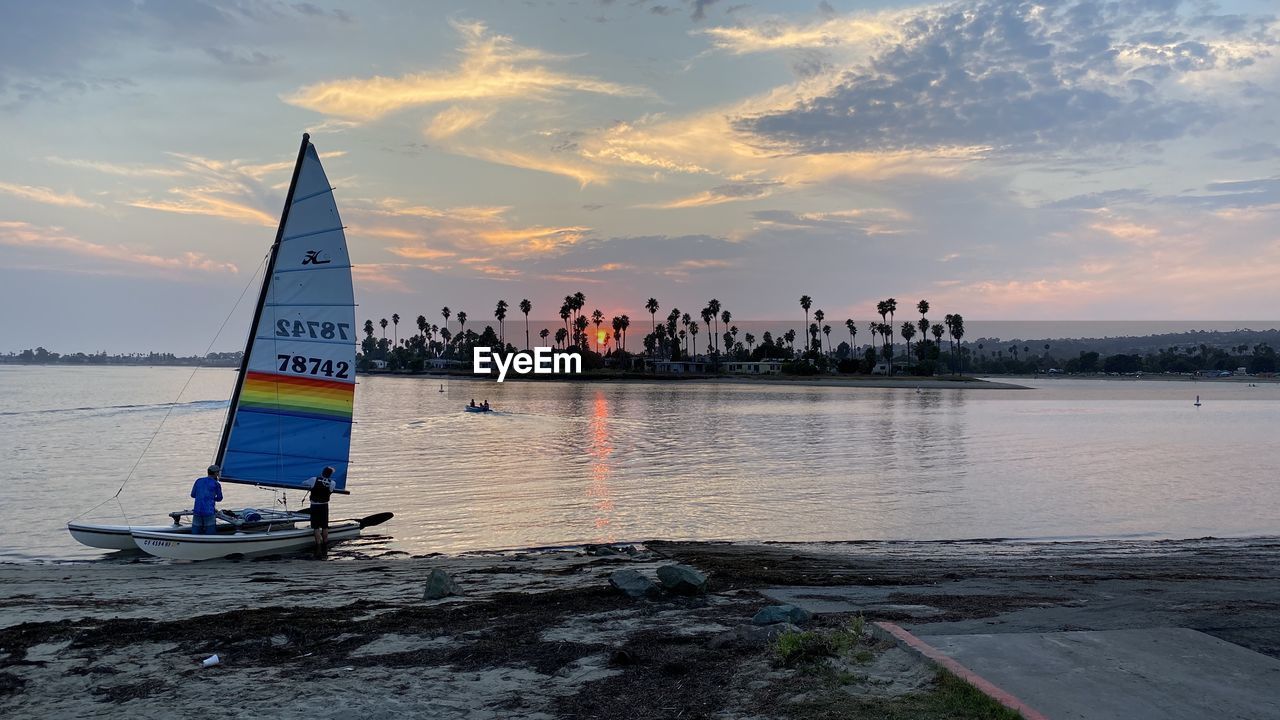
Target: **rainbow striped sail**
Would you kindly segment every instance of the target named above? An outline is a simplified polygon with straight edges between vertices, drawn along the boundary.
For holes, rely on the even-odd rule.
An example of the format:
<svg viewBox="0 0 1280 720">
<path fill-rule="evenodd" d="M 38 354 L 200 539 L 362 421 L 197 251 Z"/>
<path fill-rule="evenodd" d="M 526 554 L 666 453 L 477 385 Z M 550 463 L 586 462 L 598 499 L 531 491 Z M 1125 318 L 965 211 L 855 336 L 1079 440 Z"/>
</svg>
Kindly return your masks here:
<svg viewBox="0 0 1280 720">
<path fill-rule="evenodd" d="M 304 135 L 258 304 L 253 325 L 215 463 L 222 467 L 224 481 L 297 489 L 327 466 L 333 466 L 337 490 L 346 488 L 355 383 L 356 329 L 351 271 L 345 236 L 331 189 L 315 148 Z"/>
</svg>

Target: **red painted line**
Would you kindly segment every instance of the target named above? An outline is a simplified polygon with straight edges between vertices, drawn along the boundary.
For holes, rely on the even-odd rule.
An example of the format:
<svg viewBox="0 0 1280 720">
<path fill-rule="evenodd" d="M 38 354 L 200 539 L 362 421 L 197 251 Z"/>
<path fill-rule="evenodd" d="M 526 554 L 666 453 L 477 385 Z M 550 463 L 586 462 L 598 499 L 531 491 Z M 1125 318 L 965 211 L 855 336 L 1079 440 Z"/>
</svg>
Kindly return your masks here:
<svg viewBox="0 0 1280 720">
<path fill-rule="evenodd" d="M 1025 720 L 1048 720 L 1047 716 L 1032 708 L 1015 696 L 999 687 L 894 623 L 888 622 L 876 622 L 875 625 L 891 635 L 897 640 L 957 676 L 1000 704 L 1021 714 Z"/>
</svg>

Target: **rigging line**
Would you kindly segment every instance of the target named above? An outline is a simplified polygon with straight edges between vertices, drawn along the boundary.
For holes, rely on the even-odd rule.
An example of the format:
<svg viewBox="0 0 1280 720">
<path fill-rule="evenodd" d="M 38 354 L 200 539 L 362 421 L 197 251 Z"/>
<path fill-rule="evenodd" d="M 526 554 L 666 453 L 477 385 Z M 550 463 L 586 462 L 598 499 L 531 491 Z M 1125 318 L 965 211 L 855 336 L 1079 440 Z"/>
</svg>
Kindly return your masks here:
<svg viewBox="0 0 1280 720">
<path fill-rule="evenodd" d="M 129 481 L 175 407 L 202 365 L 197 364 L 194 368 L 168 409 L 130 469 L 118 490 L 110 497 L 72 519 L 76 520 L 90 513 L 113 500 L 120 506 L 122 517 L 126 520 L 126 524 L 130 524 L 129 519 L 118 499 L 123 490 Z M 253 285 L 259 273 L 266 263 L 265 256 L 241 292 L 235 303 L 217 330 L 201 357 L 206 358 L 247 292 Z"/>
</svg>

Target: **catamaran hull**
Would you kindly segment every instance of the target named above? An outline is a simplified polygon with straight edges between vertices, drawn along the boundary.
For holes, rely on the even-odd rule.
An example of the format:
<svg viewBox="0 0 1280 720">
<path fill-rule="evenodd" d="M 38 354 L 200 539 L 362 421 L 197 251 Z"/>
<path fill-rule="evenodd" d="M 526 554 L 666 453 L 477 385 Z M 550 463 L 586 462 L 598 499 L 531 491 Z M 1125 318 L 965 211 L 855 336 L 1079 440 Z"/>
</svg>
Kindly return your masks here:
<svg viewBox="0 0 1280 720">
<path fill-rule="evenodd" d="M 189 532 L 189 528 L 178 529 L 171 525 L 140 527 L 132 527 L 124 525 L 102 525 L 71 522 L 67 524 L 68 530 L 74 539 L 84 545 L 96 548 L 112 550 L 137 550 L 138 546 L 132 536 L 133 531 L 180 533 L 184 531 Z"/>
<path fill-rule="evenodd" d="M 149 554 L 159 557 L 178 560 L 206 560 L 224 558 L 230 556 L 246 556 L 295 552 L 314 547 L 314 534 L 310 528 L 300 529 L 286 529 L 270 532 L 251 532 L 226 535 L 194 535 L 179 533 L 136 530 L 131 535 L 138 548 Z M 329 541 L 333 542 L 359 537 L 361 528 L 359 522 L 342 522 L 329 527 Z"/>
</svg>

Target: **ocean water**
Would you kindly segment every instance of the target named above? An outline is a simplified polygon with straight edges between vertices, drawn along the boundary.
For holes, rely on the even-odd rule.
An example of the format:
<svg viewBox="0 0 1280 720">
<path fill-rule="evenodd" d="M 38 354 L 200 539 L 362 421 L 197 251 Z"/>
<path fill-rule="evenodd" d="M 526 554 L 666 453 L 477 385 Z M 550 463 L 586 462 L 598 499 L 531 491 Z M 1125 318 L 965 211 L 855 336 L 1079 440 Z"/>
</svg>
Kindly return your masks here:
<svg viewBox="0 0 1280 720">
<path fill-rule="evenodd" d="M 1028 391 L 875 389 L 706 383 L 490 382 L 379 376 L 360 378 L 349 496 L 335 497 L 335 519 L 392 510 L 397 517 L 378 528 L 377 546 L 417 553 L 664 538 L 747 540 L 1185 537 L 1280 534 L 1280 451 L 1274 441 L 1280 422 L 1280 384 L 1063 379 L 1026 381 Z M 76 516 L 108 522 L 165 523 L 167 511 L 189 508 L 188 491 L 213 455 L 235 372 L 190 368 L 0 366 L 0 560 L 94 558 L 104 553 L 74 543 L 63 524 Z M 282 499 L 276 491 L 226 484 L 228 507 L 268 507 Z M 461 409 L 471 399 L 489 400 L 498 412 L 472 415 Z"/>
</svg>

